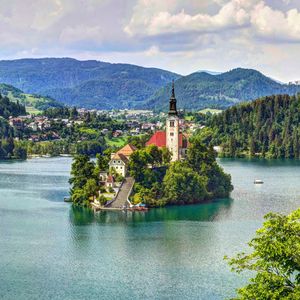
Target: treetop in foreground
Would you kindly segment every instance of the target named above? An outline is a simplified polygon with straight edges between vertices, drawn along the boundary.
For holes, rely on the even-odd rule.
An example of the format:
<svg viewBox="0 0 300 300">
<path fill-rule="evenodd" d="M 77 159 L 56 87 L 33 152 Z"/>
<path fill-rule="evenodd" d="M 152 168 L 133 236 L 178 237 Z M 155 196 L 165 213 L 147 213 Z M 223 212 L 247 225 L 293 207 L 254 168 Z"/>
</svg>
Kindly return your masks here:
<svg viewBox="0 0 300 300">
<path fill-rule="evenodd" d="M 276 213 L 270 213 L 265 216 L 266 221 L 261 229 L 257 230 L 256 235 L 251 241 L 249 245 L 252 250 L 251 254 L 241 253 L 228 261 L 232 269 L 238 273 L 247 270 L 255 272 L 255 276 L 251 278 L 249 284 L 242 288 L 238 289 L 238 295 L 235 299 L 253 299 L 257 300 L 278 299 L 300 299 L 300 208 L 287 216 Z"/>
</svg>

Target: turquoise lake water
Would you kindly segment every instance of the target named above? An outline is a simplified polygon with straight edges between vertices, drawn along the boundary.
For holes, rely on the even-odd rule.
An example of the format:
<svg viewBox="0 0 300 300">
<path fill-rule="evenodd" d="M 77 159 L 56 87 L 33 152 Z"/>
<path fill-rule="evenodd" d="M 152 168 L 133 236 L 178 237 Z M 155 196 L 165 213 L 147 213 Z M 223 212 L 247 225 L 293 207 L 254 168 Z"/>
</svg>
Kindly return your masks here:
<svg viewBox="0 0 300 300">
<path fill-rule="evenodd" d="M 231 255 L 245 248 L 245 244 L 253 235 L 263 221 L 263 215 L 270 211 L 288 212 L 300 206 L 300 161 L 272 161 L 220 160 L 221 165 L 231 174 L 235 188 L 230 199 L 224 199 L 208 204 L 158 209 L 153 209 L 146 213 L 105 212 L 96 214 L 76 209 L 63 202 L 63 197 L 68 194 L 68 182 L 71 160 L 67 157 L 66 158 L 34 159 L 22 162 L 0 162 L 0 299 L 209 299 L 224 299 L 235 295 L 235 288 L 243 285 L 246 281 L 245 275 L 234 275 L 223 260 L 223 255 Z M 265 183 L 261 185 L 253 185 L 253 179 L 262 179 Z"/>
</svg>

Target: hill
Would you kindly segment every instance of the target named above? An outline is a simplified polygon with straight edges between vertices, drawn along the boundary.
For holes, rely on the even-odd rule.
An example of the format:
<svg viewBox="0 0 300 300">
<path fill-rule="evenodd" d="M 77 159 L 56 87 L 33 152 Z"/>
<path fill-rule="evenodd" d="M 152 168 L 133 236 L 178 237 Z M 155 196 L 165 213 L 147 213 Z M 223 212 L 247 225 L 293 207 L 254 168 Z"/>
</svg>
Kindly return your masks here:
<svg viewBox="0 0 300 300">
<path fill-rule="evenodd" d="M 255 70 L 238 68 L 218 75 L 212 75 L 205 72 L 197 72 L 187 76 L 179 78 L 175 83 L 176 91 L 176 97 L 178 101 L 178 107 L 186 109 L 196 109 L 211 108 L 224 109 L 240 102 L 252 100 L 265 96 L 276 94 L 286 94 L 293 95 L 300 91 L 300 86 L 294 85 L 288 85 L 282 84 L 270 78 Z M 146 102 L 144 108 L 160 110 L 166 109 L 168 103 L 165 99 L 169 99 L 171 87 L 170 85 L 161 89 Z"/>
<path fill-rule="evenodd" d="M 129 108 L 137 106 L 142 102 L 149 98 L 155 91 L 166 85 L 174 79 L 178 79 L 180 75 L 159 69 L 151 68 L 145 68 L 133 65 L 125 64 L 114 64 L 91 60 L 89 61 L 80 61 L 69 58 L 46 58 L 42 59 L 25 59 L 6 61 L 0 61 L 0 82 L 12 85 L 27 93 L 49 96 L 65 104 L 75 106 L 100 109 Z"/>
<path fill-rule="evenodd" d="M 22 104 L 13 102 L 8 98 L 4 96 L 1 95 L 1 92 L 0 95 L 0 117 L 7 119 L 11 116 L 16 117 L 20 115 L 25 115 L 26 113 L 25 108 Z"/>
<path fill-rule="evenodd" d="M 206 144 L 219 145 L 223 148 L 223 155 L 231 157 L 242 156 L 276 158 L 300 158 L 300 93 L 298 96 L 280 95 L 270 96 L 248 103 L 241 104 L 234 106 L 219 114 L 214 115 L 208 123 L 208 128 L 199 132 L 202 139 Z"/>
<path fill-rule="evenodd" d="M 16 88 L 10 85 L 4 84 L 0 84 L 0 94 L 7 97 L 9 99 L 14 102 L 18 102 L 23 105 L 26 105 L 26 111 L 29 113 L 37 113 L 41 112 L 41 111 L 51 107 L 58 107 L 62 106 L 62 104 L 53 99 L 49 97 L 40 96 L 40 95 L 27 94 Z"/>
</svg>

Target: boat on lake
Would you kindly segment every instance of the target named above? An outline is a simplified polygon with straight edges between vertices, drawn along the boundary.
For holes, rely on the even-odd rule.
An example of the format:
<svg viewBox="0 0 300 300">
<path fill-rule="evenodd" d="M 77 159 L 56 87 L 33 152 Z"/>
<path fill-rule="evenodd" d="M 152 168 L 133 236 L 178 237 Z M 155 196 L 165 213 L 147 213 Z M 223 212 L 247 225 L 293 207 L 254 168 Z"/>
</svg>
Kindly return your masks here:
<svg viewBox="0 0 300 300">
<path fill-rule="evenodd" d="M 262 180 L 256 179 L 254 180 L 254 184 L 263 184 L 264 182 Z"/>
</svg>

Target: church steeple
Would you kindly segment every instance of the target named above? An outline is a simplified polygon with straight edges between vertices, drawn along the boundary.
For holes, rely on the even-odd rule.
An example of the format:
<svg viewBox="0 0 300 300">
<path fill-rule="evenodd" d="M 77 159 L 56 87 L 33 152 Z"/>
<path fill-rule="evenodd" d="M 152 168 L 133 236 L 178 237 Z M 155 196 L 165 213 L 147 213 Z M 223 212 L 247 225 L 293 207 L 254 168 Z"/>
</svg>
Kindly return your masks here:
<svg viewBox="0 0 300 300">
<path fill-rule="evenodd" d="M 172 94 L 170 98 L 169 107 L 169 115 L 178 115 L 177 109 L 176 106 L 176 101 L 177 103 L 176 99 L 175 94 L 174 79 L 172 82 Z"/>
</svg>

